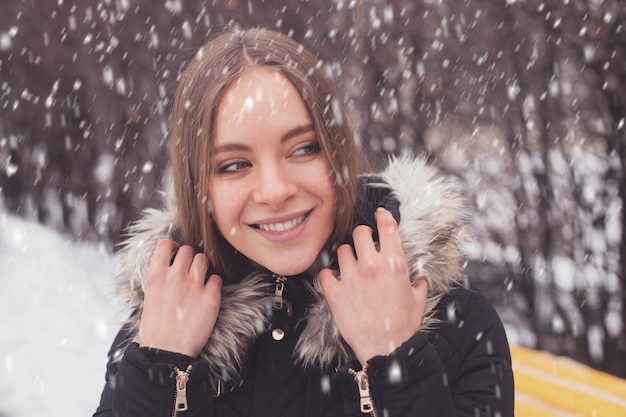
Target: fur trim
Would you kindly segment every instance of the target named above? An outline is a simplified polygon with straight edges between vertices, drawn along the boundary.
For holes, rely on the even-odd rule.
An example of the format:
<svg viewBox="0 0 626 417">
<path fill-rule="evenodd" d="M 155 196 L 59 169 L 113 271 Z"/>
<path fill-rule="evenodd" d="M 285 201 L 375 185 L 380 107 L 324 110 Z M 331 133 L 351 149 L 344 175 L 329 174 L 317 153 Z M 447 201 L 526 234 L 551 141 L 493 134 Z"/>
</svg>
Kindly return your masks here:
<svg viewBox="0 0 626 417">
<path fill-rule="evenodd" d="M 389 187 L 400 203 L 400 215 L 399 232 L 409 268 L 411 279 L 413 283 L 422 278 L 427 279 L 429 292 L 422 328 L 426 332 L 436 324 L 432 316 L 435 307 L 442 296 L 450 290 L 454 283 L 462 279 L 464 258 L 459 246 L 465 241 L 464 230 L 467 220 L 466 205 L 458 190 L 434 168 L 427 165 L 423 159 L 415 159 L 409 155 L 391 160 L 388 166 L 380 175 L 385 183 L 369 185 L 374 186 Z M 316 304 L 309 311 L 307 324 L 296 346 L 297 359 L 305 366 L 313 366 L 324 367 L 344 363 L 351 359 L 353 354 L 349 346 L 341 338 L 326 302 L 319 281 L 315 279 Z"/>
<path fill-rule="evenodd" d="M 462 277 L 464 257 L 459 247 L 465 240 L 464 230 L 467 219 L 466 205 L 458 189 L 422 160 L 407 156 L 392 160 L 381 175 L 385 183 L 369 185 L 391 188 L 395 197 L 399 200 L 401 217 L 399 231 L 413 283 L 420 278 L 427 279 L 429 290 L 425 316 L 422 327 L 426 332 L 434 326 L 432 312 L 439 300 Z M 201 355 L 209 364 L 212 378 L 224 380 L 236 380 L 248 345 L 267 328 L 272 302 L 269 289 L 274 280 L 264 274 L 256 274 L 245 278 L 240 282 L 223 286 L 222 301 L 214 331 Z M 150 259 L 158 240 L 173 235 L 176 209 L 170 203 L 162 210 L 147 210 L 142 219 L 130 228 L 130 236 L 123 248 L 123 269 L 126 275 L 121 290 L 135 311 L 141 312 L 143 304 L 143 292 Z M 308 310 L 306 325 L 296 346 L 295 359 L 305 367 L 320 367 L 337 366 L 354 358 L 352 350 L 341 338 L 325 299 L 320 282 L 315 278 L 311 290 L 316 298 Z M 134 314 L 127 323 L 133 334 L 137 333 L 141 314 Z"/>
<path fill-rule="evenodd" d="M 215 379 L 232 380 L 239 378 L 239 370 L 249 342 L 264 331 L 267 325 L 273 300 L 268 296 L 271 280 L 261 274 L 253 274 L 235 284 L 223 286 L 221 304 L 214 330 L 203 351 L 200 356 L 209 364 L 211 374 Z M 142 218 L 129 228 L 129 237 L 122 247 L 122 263 L 126 279 L 119 288 L 120 293 L 138 314 L 134 314 L 127 320 L 126 325 L 136 341 L 143 307 L 144 290 L 151 257 L 159 240 L 165 238 L 171 238 L 175 227 L 176 212 L 172 204 L 166 202 L 166 207 L 162 210 L 149 209 L 144 212 Z"/>
</svg>

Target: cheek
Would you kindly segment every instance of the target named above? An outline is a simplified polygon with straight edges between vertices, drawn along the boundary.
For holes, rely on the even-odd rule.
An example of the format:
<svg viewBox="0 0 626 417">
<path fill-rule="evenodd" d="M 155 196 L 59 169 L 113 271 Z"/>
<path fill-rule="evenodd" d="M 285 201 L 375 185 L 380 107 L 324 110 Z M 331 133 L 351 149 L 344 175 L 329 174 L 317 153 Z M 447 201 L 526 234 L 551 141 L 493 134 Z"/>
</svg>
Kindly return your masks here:
<svg viewBox="0 0 626 417">
<path fill-rule="evenodd" d="M 337 191 L 335 185 L 335 181 L 331 173 L 327 172 L 326 176 L 324 177 L 325 181 L 323 181 L 323 187 L 325 191 L 326 199 L 335 207 L 337 200 Z"/>
<path fill-rule="evenodd" d="M 224 187 L 214 186 L 211 191 L 212 199 L 211 198 L 212 207 L 211 207 L 213 216 L 216 224 L 220 232 L 225 236 L 225 232 L 224 228 L 232 221 L 231 218 L 233 214 L 233 207 L 234 203 L 233 199 L 229 197 L 228 188 Z"/>
<path fill-rule="evenodd" d="M 331 224 L 331 227 L 334 227 L 335 221 L 336 211 L 338 204 L 337 192 L 334 186 L 334 182 L 330 174 L 325 177 L 325 181 L 320 182 L 322 186 L 320 188 L 319 194 L 323 200 L 325 205 L 327 208 L 327 222 Z"/>
<path fill-rule="evenodd" d="M 329 217 L 328 221 L 330 224 L 333 231 L 338 227 L 341 229 L 347 226 L 343 223 L 350 223 L 350 220 L 346 220 L 346 210 L 350 208 L 345 206 L 351 204 L 347 198 L 346 200 L 344 193 L 341 192 L 341 185 L 336 186 L 335 181 L 331 175 L 329 175 L 327 185 L 326 198 L 329 209 Z"/>
</svg>

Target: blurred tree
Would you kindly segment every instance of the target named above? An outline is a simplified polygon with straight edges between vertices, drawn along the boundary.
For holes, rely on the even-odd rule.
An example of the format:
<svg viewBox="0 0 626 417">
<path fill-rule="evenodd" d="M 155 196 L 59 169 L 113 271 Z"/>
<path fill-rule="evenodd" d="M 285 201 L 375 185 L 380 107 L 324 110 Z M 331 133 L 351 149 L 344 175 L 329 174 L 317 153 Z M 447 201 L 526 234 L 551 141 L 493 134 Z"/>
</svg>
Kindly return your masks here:
<svg viewBox="0 0 626 417">
<path fill-rule="evenodd" d="M 441 42 L 436 62 L 455 62 L 450 75 L 443 64 L 436 76 L 442 86 L 438 99 L 448 104 L 443 109 L 443 122 L 426 133 L 429 150 L 441 163 L 467 181 L 483 214 L 478 225 L 482 258 L 496 267 L 495 274 L 506 278 L 516 310 L 524 312 L 521 322 L 532 331 L 535 346 L 570 356 L 616 374 L 626 375 L 624 330 L 625 282 L 620 255 L 623 251 L 622 204 L 623 146 L 624 94 L 618 86 L 624 81 L 625 67 L 623 24 L 625 20 L 624 8 L 615 3 L 529 1 L 494 4 L 490 2 L 467 2 L 449 11 L 445 2 L 435 5 L 432 13 L 440 16 L 441 34 L 452 20 L 461 36 Z M 486 269 L 483 262 L 471 269 L 477 278 Z M 458 165 L 451 152 L 456 146 L 463 155 Z M 419 43 L 429 44 L 431 40 L 426 33 Z M 465 51 L 458 47 L 462 39 L 468 45 Z M 472 131 L 472 139 L 464 144 L 466 133 Z M 459 133 L 453 144 L 447 139 Z M 454 121 L 463 127 L 454 129 Z"/>
</svg>

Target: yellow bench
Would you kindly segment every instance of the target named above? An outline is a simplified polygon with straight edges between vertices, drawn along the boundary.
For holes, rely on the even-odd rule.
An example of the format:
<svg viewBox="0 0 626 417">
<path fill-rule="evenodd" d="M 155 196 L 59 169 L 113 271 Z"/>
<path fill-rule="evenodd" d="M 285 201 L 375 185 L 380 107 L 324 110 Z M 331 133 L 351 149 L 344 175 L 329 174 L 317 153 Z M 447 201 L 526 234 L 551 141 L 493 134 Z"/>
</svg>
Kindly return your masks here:
<svg viewBox="0 0 626 417">
<path fill-rule="evenodd" d="M 598 371 L 567 358 L 557 356 L 544 352 L 512 345 L 511 350 L 515 383 L 515 417 L 626 417 L 626 380 Z"/>
</svg>

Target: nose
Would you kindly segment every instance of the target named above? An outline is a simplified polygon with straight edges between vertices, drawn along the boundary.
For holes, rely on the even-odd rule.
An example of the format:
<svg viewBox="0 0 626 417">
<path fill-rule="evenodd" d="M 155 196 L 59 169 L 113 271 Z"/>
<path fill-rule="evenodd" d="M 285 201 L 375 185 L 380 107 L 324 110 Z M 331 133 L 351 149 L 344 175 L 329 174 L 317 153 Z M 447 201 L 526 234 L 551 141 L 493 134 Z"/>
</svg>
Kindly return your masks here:
<svg viewBox="0 0 626 417">
<path fill-rule="evenodd" d="M 256 203 L 268 206 L 272 208 L 278 208 L 293 197 L 297 192 L 298 188 L 293 176 L 288 173 L 286 168 L 279 163 L 265 164 L 258 169 L 258 180 L 253 194 L 253 198 Z"/>
</svg>

